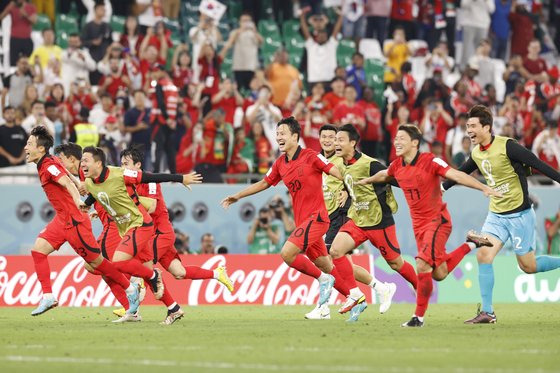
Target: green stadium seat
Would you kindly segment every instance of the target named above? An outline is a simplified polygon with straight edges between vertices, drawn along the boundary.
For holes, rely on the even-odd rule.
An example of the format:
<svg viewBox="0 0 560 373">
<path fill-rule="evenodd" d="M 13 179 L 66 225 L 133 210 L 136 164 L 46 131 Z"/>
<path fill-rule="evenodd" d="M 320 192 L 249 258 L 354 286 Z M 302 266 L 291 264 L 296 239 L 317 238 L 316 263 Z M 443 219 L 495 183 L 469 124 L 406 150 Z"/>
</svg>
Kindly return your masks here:
<svg viewBox="0 0 560 373">
<path fill-rule="evenodd" d="M 300 65 L 301 65 L 302 55 L 289 52 L 289 63 L 295 67 L 295 68 L 299 69 Z"/>
<path fill-rule="evenodd" d="M 356 50 L 356 46 L 354 41 L 350 40 L 342 39 L 339 43 L 337 50 L 337 61 L 338 65 L 346 67 L 350 65 L 352 61 L 352 56 Z"/>
<path fill-rule="evenodd" d="M 180 26 L 179 21 L 166 18 L 163 19 L 163 20 L 166 27 L 169 30 L 173 33 L 178 33 L 180 30 Z"/>
<path fill-rule="evenodd" d="M 51 28 L 52 26 L 51 22 L 48 16 L 44 14 L 37 14 L 37 21 L 33 26 L 33 30 L 36 31 L 42 31 L 45 29 Z"/>
<path fill-rule="evenodd" d="M 277 35 L 279 39 L 280 37 L 280 32 L 278 26 L 275 21 L 271 20 L 260 20 L 258 26 L 258 30 L 260 34 L 264 37 L 268 36 Z"/>
<path fill-rule="evenodd" d="M 269 20 L 274 18 L 274 12 L 273 7 L 272 0 L 260 0 L 260 18 L 264 20 L 264 19 L 268 19 Z M 283 1 L 287 1 L 289 0 L 285 0 Z"/>
<path fill-rule="evenodd" d="M 65 49 L 68 47 L 68 33 L 64 31 L 58 31 L 57 29 L 56 34 L 56 46 L 57 44 L 60 48 Z"/>
<path fill-rule="evenodd" d="M 289 37 L 292 37 L 301 36 L 300 31 L 300 22 L 297 20 L 289 20 L 285 22 L 284 22 L 282 26 L 282 30 L 283 36 L 285 39 Z"/>
<path fill-rule="evenodd" d="M 79 32 L 78 21 L 76 17 L 70 15 L 60 14 L 56 14 L 55 27 L 56 31 L 63 31 L 69 33 Z"/>
<path fill-rule="evenodd" d="M 200 1 L 196 0 L 189 0 L 185 2 L 184 1 L 183 12 L 184 17 L 185 15 L 198 16 L 198 10 L 200 3 Z"/>
<path fill-rule="evenodd" d="M 231 19 L 237 19 L 241 16 L 242 10 L 242 3 L 240 2 L 234 1 L 236 2 L 230 2 L 228 6 L 227 13 Z"/>
<path fill-rule="evenodd" d="M 220 67 L 220 73 L 222 80 L 226 79 L 227 78 L 232 78 L 233 74 L 232 73 L 232 67 L 233 63 L 232 58 L 225 58 Z"/>
<path fill-rule="evenodd" d="M 267 50 L 263 49 L 261 52 L 261 56 L 263 60 L 263 67 L 265 67 L 269 64 L 273 62 L 275 55 L 276 50 Z"/>
<path fill-rule="evenodd" d="M 173 47 L 168 48 L 166 63 L 166 68 L 168 71 L 171 70 L 172 66 L 171 66 L 174 53 L 176 48 L 175 43 Z"/>
<path fill-rule="evenodd" d="M 121 33 L 121 34 L 125 32 L 125 24 L 126 18 L 121 16 L 113 15 L 110 20 L 110 25 L 113 31 L 116 32 Z"/>
<path fill-rule="evenodd" d="M 297 36 L 292 36 L 288 38 L 285 37 L 284 42 L 285 45 L 287 50 L 291 52 L 296 52 L 301 53 L 305 47 L 305 40 L 299 35 Z"/>
</svg>

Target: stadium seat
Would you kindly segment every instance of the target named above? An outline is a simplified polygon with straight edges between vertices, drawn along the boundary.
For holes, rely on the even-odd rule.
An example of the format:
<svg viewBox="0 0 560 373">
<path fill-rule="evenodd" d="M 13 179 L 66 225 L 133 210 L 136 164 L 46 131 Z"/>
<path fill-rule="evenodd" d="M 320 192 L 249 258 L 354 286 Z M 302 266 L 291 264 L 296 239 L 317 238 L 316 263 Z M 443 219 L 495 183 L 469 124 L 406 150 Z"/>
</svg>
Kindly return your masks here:
<svg viewBox="0 0 560 373">
<path fill-rule="evenodd" d="M 183 16 L 188 16 L 186 15 L 194 16 L 198 16 L 200 1 L 194 0 L 191 0 L 184 2 L 183 11 Z"/>
<path fill-rule="evenodd" d="M 426 55 L 429 51 L 428 45 L 426 41 L 424 40 L 418 40 L 414 39 L 416 40 L 411 40 L 407 42 L 407 44 L 411 52 L 412 56 L 418 57 L 421 56 L 426 56 Z"/>
<path fill-rule="evenodd" d="M 231 19 L 238 19 L 241 15 L 243 8 L 242 4 L 243 3 L 235 1 L 237 2 L 230 2 L 228 5 L 227 13 Z"/>
<path fill-rule="evenodd" d="M 79 32 L 78 21 L 76 17 L 70 15 L 60 14 L 56 14 L 55 27 L 56 31 L 63 31 L 69 34 L 70 33 Z"/>
<path fill-rule="evenodd" d="M 124 33 L 125 29 L 125 24 L 126 18 L 121 16 L 113 15 L 112 14 L 110 21 L 110 25 L 113 31 L 113 32 L 117 32 L 121 34 Z"/>
<path fill-rule="evenodd" d="M 351 65 L 352 56 L 355 52 L 356 45 L 354 41 L 350 40 L 342 39 L 339 43 L 337 50 L 337 59 L 338 65 L 345 67 Z"/>
<path fill-rule="evenodd" d="M 300 22 L 296 20 L 289 20 L 285 22 L 284 22 L 282 26 L 282 31 L 284 39 L 294 37 L 301 36 L 300 31 Z"/>
<path fill-rule="evenodd" d="M 36 31 L 42 31 L 45 29 L 51 28 L 52 27 L 51 22 L 48 16 L 44 14 L 37 14 L 37 20 L 36 22 L 33 26 L 33 30 Z"/>
<path fill-rule="evenodd" d="M 372 59 L 385 60 L 385 58 L 379 42 L 377 39 L 361 39 L 359 46 L 359 52 L 363 55 L 365 59 Z"/>
<path fill-rule="evenodd" d="M 290 53 L 294 52 L 295 53 L 301 54 L 305 48 L 305 42 L 302 36 L 293 36 L 288 38 L 284 37 L 284 43 L 286 47 L 286 48 Z"/>
<path fill-rule="evenodd" d="M 68 46 L 68 33 L 64 31 L 58 31 L 57 29 L 56 34 L 56 45 L 57 45 L 63 49 L 66 49 Z"/>
<path fill-rule="evenodd" d="M 233 62 L 231 57 L 226 57 L 222 63 L 220 67 L 220 71 L 221 79 L 223 80 L 227 78 L 232 78 L 233 74 L 232 73 L 232 68 Z"/>
<path fill-rule="evenodd" d="M 279 39 L 280 37 L 280 32 L 278 27 L 275 21 L 271 20 L 260 20 L 258 24 L 258 30 L 260 34 L 264 37 L 275 35 L 277 35 Z"/>
<path fill-rule="evenodd" d="M 168 18 L 164 18 L 163 20 L 166 27 L 169 30 L 173 33 L 179 33 L 180 29 L 180 25 L 178 21 L 177 20 L 173 20 Z"/>
<path fill-rule="evenodd" d="M 259 0 L 260 4 L 260 18 L 264 20 L 265 19 L 272 19 L 274 16 L 274 12 L 272 4 L 272 0 Z"/>
<path fill-rule="evenodd" d="M 289 56 L 289 63 L 292 65 L 298 70 L 301 64 L 302 56 L 301 54 L 290 53 Z"/>
</svg>

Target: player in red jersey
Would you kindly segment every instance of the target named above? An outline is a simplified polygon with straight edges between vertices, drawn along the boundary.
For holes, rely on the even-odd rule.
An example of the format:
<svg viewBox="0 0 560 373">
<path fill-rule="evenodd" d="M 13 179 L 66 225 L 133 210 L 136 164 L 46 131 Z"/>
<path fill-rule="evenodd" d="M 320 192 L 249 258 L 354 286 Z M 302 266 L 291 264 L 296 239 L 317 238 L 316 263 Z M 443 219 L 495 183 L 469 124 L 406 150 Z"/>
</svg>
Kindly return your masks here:
<svg viewBox="0 0 560 373">
<path fill-rule="evenodd" d="M 353 278 L 353 268 L 348 258 L 343 257 L 336 266 L 330 265 L 330 275 L 322 272 L 313 262 L 320 258 L 328 256 L 327 250 L 323 238 L 329 227 L 329 218 L 327 213 L 322 191 L 322 176 L 323 172 L 342 180 L 342 176 L 339 170 L 323 156 L 313 150 L 300 148 L 298 144 L 301 128 L 294 116 L 280 120 L 277 125 L 276 138 L 280 151 L 285 154 L 277 159 L 264 178 L 260 181 L 231 196 L 226 197 L 221 203 L 225 209 L 242 198 L 255 194 L 275 185 L 282 181 L 289 191 L 293 204 L 295 222 L 297 226 L 283 246 L 280 254 L 285 263 L 303 273 L 317 279 L 320 284 L 319 307 L 329 300 L 333 285 L 339 292 L 347 297 L 347 301 L 341 310 L 341 314 L 352 310 L 350 321 L 357 317 L 365 308 L 365 302 L 361 302 L 363 294 L 358 288 L 352 289 L 353 296 L 350 296 L 350 290 L 346 284 L 346 278 Z"/>
<path fill-rule="evenodd" d="M 159 262 L 161 266 L 179 280 L 184 279 L 199 280 L 206 279 L 215 279 L 225 285 L 230 292 L 233 292 L 234 288 L 233 284 L 228 275 L 225 267 L 220 266 L 212 270 L 205 269 L 198 266 L 183 265 L 174 245 L 176 238 L 174 231 L 163 196 L 160 185 L 156 183 L 149 183 L 136 185 L 136 190 L 139 196 L 155 199 L 156 203 L 155 209 L 150 214 L 154 222 L 154 227 L 155 233 L 148 245 L 153 251 L 154 258 L 153 263 L 155 264 Z M 133 146 L 121 152 L 121 164 L 123 168 L 134 171 L 142 171 L 142 162 L 144 155 L 139 148 Z M 183 317 L 184 313 L 178 304 L 170 299 L 171 304 L 168 307 L 168 314 L 163 323 L 169 325 Z M 163 297 L 162 302 L 167 303 Z M 124 315 L 124 308 L 122 312 Z"/>
<path fill-rule="evenodd" d="M 41 314 L 58 305 L 57 300 L 53 297 L 50 276 L 50 271 L 47 256 L 59 248 L 64 242 L 68 242 L 73 248 L 90 266 L 94 268 L 109 280 L 117 284 L 126 292 L 128 303 L 127 314 L 134 314 L 138 308 L 138 289 L 133 285 L 107 260 L 103 258 L 91 230 L 91 224 L 88 216 L 79 210 L 84 203 L 80 199 L 79 192 L 69 176 L 68 172 L 58 159 L 48 153 L 53 144 L 53 139 L 46 128 L 40 126 L 33 129 L 25 147 L 26 158 L 28 163 L 36 163 L 41 184 L 49 201 L 56 212 L 55 217 L 39 235 L 32 249 L 32 256 L 38 280 L 41 284 L 43 292 L 43 297 L 36 309 L 31 312 L 33 316 Z"/>
<path fill-rule="evenodd" d="M 96 201 L 94 204 L 95 213 L 89 215 L 91 218 L 98 217 L 102 223 L 103 229 L 97 240 L 99 247 L 104 258 L 111 261 L 116 248 L 122 239 L 114 220 L 109 216 L 100 203 Z M 61 162 L 71 175 L 79 178 L 79 180 L 73 179 L 81 194 L 86 196 L 87 192 L 84 185 L 79 182 L 85 180 L 84 174 L 80 167 L 82 152 L 82 148 L 78 145 L 74 143 L 66 143 L 60 145 L 55 148 L 55 154 L 59 157 Z M 121 287 L 117 284 L 106 278 L 104 278 L 110 289 L 124 309 L 128 309 L 128 301 L 125 293 Z M 139 300 L 141 304 L 145 294 L 145 288 L 143 279 L 135 277 L 131 277 L 132 283 L 138 283 L 140 291 Z M 138 321 L 142 318 L 137 313 L 134 319 Z M 95 273 L 91 267 L 85 266 L 88 271 Z M 123 311 L 117 315 L 121 317 L 126 313 Z M 124 277 L 130 277 L 127 273 Z"/>
<path fill-rule="evenodd" d="M 405 327 L 423 327 L 425 313 L 433 287 L 432 278 L 437 281 L 443 280 L 453 270 L 466 254 L 476 247 L 487 245 L 490 241 L 470 232 L 467 236 L 467 242 L 447 255 L 445 245 L 452 229 L 451 219 L 445 203 L 442 200 L 441 183 L 440 176 L 449 179 L 466 186 L 483 191 L 486 196 L 500 196 L 500 194 L 468 175 L 452 168 L 444 161 L 430 153 L 420 153 L 418 149 L 422 136 L 421 132 L 415 125 L 400 125 L 394 142 L 397 158 L 390 165 L 388 169 L 379 172 L 371 177 L 360 180 L 358 184 L 385 183 L 396 180 L 403 191 L 409 206 L 418 249 L 416 264 L 418 275 L 417 298 L 416 310 L 410 321 L 401 325 Z"/>
<path fill-rule="evenodd" d="M 175 174 L 154 174 L 128 170 L 106 165 L 105 155 L 101 148 L 87 147 L 83 150 L 81 166 L 86 178 L 85 182 L 89 195 L 85 202 L 89 208 L 96 200 L 101 203 L 106 211 L 114 218 L 122 238 L 115 251 L 113 258 L 116 267 L 123 272 L 142 278 L 150 284 L 156 299 L 161 299 L 168 308 L 174 301 L 162 282 L 161 271 L 157 268 L 153 269 L 153 251 L 148 245 L 154 233 L 152 218 L 141 203 L 134 186 L 139 184 L 153 182 L 181 182 L 186 186 L 193 183 L 200 183 L 202 179 L 200 175 L 193 173 L 185 175 Z M 126 314 L 114 322 L 136 321 Z"/>
</svg>

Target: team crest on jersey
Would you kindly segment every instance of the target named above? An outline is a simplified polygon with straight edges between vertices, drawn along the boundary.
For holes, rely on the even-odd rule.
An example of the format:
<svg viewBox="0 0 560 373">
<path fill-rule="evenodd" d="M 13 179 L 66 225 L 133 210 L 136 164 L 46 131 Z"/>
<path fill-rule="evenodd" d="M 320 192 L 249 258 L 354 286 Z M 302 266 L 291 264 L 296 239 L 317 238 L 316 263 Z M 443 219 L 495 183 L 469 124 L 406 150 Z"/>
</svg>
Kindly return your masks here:
<svg viewBox="0 0 560 373">
<path fill-rule="evenodd" d="M 61 172 L 60 171 L 55 165 L 52 165 L 47 168 L 48 172 L 52 174 L 52 175 L 56 177 L 56 176 L 60 175 Z"/>
</svg>

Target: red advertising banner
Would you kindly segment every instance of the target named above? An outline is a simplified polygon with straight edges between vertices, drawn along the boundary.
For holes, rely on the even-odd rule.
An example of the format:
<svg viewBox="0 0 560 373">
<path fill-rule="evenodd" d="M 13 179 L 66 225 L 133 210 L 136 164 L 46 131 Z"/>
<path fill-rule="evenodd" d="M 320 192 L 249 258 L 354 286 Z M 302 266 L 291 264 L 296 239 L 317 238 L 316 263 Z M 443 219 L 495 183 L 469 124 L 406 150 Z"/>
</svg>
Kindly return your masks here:
<svg viewBox="0 0 560 373">
<path fill-rule="evenodd" d="M 219 265 L 226 265 L 236 290 L 231 294 L 222 284 L 214 280 L 176 280 L 168 273 L 164 271 L 166 285 L 177 302 L 184 305 L 213 304 L 312 305 L 318 301 L 319 285 L 316 280 L 286 266 L 279 255 L 182 255 L 183 264 L 200 266 L 207 269 L 212 269 Z M 80 257 L 66 256 L 50 256 L 49 260 L 53 292 L 60 305 L 77 307 L 86 306 L 116 306 L 116 300 L 101 277 L 89 274 L 84 268 L 83 261 Z M 42 293 L 40 284 L 35 273 L 32 258 L 28 256 L 0 256 L 0 306 L 28 306 L 37 304 L 40 300 Z M 373 259 L 367 255 L 354 255 L 353 262 L 371 271 L 373 266 Z M 361 290 L 366 294 L 368 302 L 372 302 L 372 289 L 360 283 Z M 148 290 L 143 304 L 159 304 Z M 330 303 L 342 303 L 343 298 L 334 290 Z"/>
</svg>

